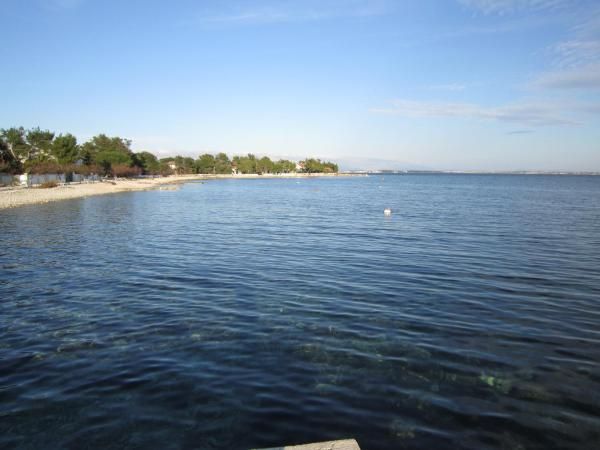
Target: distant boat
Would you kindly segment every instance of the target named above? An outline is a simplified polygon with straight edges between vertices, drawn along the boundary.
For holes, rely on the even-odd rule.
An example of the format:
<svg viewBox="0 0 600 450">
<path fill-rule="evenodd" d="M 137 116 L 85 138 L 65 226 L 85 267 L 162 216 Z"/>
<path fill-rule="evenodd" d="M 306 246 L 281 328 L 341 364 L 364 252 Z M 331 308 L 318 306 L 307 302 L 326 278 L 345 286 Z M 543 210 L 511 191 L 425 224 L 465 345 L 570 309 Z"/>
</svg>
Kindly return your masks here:
<svg viewBox="0 0 600 450">
<path fill-rule="evenodd" d="M 384 211 L 384 215 L 387 216 L 391 216 L 392 212 L 391 208 L 385 208 Z"/>
</svg>

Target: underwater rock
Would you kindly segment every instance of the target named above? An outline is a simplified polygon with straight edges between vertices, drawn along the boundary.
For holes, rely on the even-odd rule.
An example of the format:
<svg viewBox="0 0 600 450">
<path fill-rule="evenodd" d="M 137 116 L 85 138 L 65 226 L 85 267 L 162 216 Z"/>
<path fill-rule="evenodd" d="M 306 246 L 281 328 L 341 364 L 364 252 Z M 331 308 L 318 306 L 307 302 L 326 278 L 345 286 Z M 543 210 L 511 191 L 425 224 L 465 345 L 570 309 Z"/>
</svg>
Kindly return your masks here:
<svg viewBox="0 0 600 450">
<path fill-rule="evenodd" d="M 389 427 L 390 431 L 394 437 L 401 439 L 414 439 L 416 435 L 415 431 L 415 427 L 407 423 L 401 419 L 398 418 L 393 420 Z"/>
<path fill-rule="evenodd" d="M 482 374 L 479 379 L 485 384 L 504 394 L 509 393 L 512 387 L 512 382 L 509 380 L 504 378 L 500 378 L 488 375 Z"/>
</svg>

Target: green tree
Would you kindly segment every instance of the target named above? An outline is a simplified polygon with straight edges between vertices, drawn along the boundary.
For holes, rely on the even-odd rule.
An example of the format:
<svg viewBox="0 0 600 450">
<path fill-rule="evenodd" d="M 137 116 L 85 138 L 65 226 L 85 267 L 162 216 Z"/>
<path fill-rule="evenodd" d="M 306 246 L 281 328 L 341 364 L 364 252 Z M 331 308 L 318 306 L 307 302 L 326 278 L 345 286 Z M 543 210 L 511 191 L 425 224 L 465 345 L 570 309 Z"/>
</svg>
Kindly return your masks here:
<svg viewBox="0 0 600 450">
<path fill-rule="evenodd" d="M 232 164 L 227 155 L 221 152 L 216 155 L 215 160 L 215 173 L 220 174 L 231 174 L 232 168 Z"/>
<path fill-rule="evenodd" d="M 144 152 L 136 153 L 135 156 L 136 161 L 143 172 L 143 174 L 153 174 L 153 175 L 161 173 L 161 165 L 156 156 L 149 152 L 145 151 Z"/>
<path fill-rule="evenodd" d="M 133 167 L 138 162 L 130 147 L 132 141 L 118 137 L 110 137 L 103 134 L 102 134 L 93 137 L 81 146 L 80 157 L 86 165 L 99 165 L 102 173 L 106 176 L 113 175 L 113 166 L 118 167 Z M 119 169 L 120 173 L 124 173 L 124 170 Z"/>
<path fill-rule="evenodd" d="M 101 170 L 101 174 L 104 176 L 111 176 L 112 174 L 112 165 L 109 161 L 105 160 L 103 160 L 99 162 L 99 166 Z"/>
<path fill-rule="evenodd" d="M 34 164 L 37 162 L 42 162 L 54 159 L 51 153 L 52 146 L 54 137 L 54 133 L 48 130 L 42 130 L 38 127 L 27 131 L 26 138 L 29 152 L 27 158 L 27 163 Z"/>
<path fill-rule="evenodd" d="M 160 169 L 160 173 L 163 175 L 171 175 L 175 172 L 174 171 L 171 166 L 175 164 L 174 163 L 173 158 L 169 157 L 165 157 L 167 158 L 163 158 L 159 159 Z"/>
<path fill-rule="evenodd" d="M 263 173 L 288 173 L 296 171 L 296 164 L 292 161 L 281 159 L 274 163 L 267 155 L 257 160 L 256 155 L 236 156 L 231 160 L 223 151 L 217 155 L 201 154 L 197 160 L 179 155 L 173 158 L 164 158 L 159 160 L 150 152 L 134 153 L 131 148 L 131 140 L 99 134 L 82 145 L 77 145 L 77 139 L 71 134 L 61 134 L 57 136 L 52 131 L 35 128 L 26 131 L 22 126 L 0 130 L 0 170 L 13 172 L 24 169 L 45 173 L 68 169 L 62 166 L 72 164 L 78 159 L 83 160 L 84 166 L 67 168 L 80 173 L 101 173 L 129 176 L 141 173 L 153 173 L 170 174 L 174 172 L 181 174 L 197 173 L 228 174 L 235 168 L 238 173 L 248 174 Z M 339 171 L 336 163 L 310 158 L 301 162 L 303 167 L 302 171 L 308 173 L 335 173 Z"/>
<path fill-rule="evenodd" d="M 303 161 L 302 162 L 304 166 L 303 172 L 308 173 L 338 173 L 338 168 L 337 164 L 330 162 L 323 162 L 319 159 L 310 158 Z"/>
<path fill-rule="evenodd" d="M 132 155 L 123 152 L 112 150 L 104 150 L 97 153 L 94 158 L 94 162 L 102 165 L 103 163 L 107 162 L 112 165 L 112 164 L 119 165 L 127 165 L 132 166 L 133 162 Z"/>
<path fill-rule="evenodd" d="M 321 171 L 321 165 L 320 160 L 319 160 L 311 158 L 310 159 L 306 159 L 300 163 L 304 166 L 303 167 L 302 171 L 306 173 L 317 173 Z"/>
<path fill-rule="evenodd" d="M 332 162 L 327 162 L 323 163 L 323 172 L 328 173 L 338 173 L 339 170 L 338 165 Z"/>
<path fill-rule="evenodd" d="M 125 165 L 133 165 L 134 161 L 134 155 L 130 147 L 132 141 L 118 137 L 109 137 L 104 134 L 101 134 L 94 137 L 82 145 L 80 157 L 87 164 L 99 164 L 104 167 L 105 163 Z"/>
<path fill-rule="evenodd" d="M 51 152 L 56 161 L 61 164 L 71 164 L 77 161 L 79 153 L 79 148 L 76 137 L 68 133 L 66 134 L 57 136 L 52 143 Z"/>
<path fill-rule="evenodd" d="M 257 173 L 272 173 L 274 168 L 274 164 L 273 163 L 269 157 L 266 156 L 257 161 Z"/>
<path fill-rule="evenodd" d="M 291 173 L 296 171 L 296 163 L 292 161 L 288 160 L 283 160 L 283 159 L 278 161 L 278 165 L 280 169 L 279 172 L 282 173 Z"/>
<path fill-rule="evenodd" d="M 21 163 L 25 162 L 29 156 L 29 146 L 25 139 L 25 129 L 22 127 L 12 127 L 12 128 L 0 130 L 0 138 L 5 142 L 7 150 L 12 156 L 12 159 Z"/>
<path fill-rule="evenodd" d="M 204 174 L 211 174 L 215 173 L 215 159 L 213 155 L 209 154 L 204 154 L 199 156 L 199 157 L 195 163 L 197 173 Z"/>
<path fill-rule="evenodd" d="M 180 156 L 178 155 L 172 160 L 176 166 L 175 171 L 179 174 L 191 174 L 196 172 L 196 164 L 193 158 Z"/>
<path fill-rule="evenodd" d="M 256 158 L 253 154 L 249 154 L 246 156 L 236 156 L 233 160 L 239 172 L 246 174 L 252 174 L 257 173 L 257 162 Z"/>
<path fill-rule="evenodd" d="M 287 160 L 281 159 L 276 162 L 273 163 L 273 172 L 278 174 L 294 172 L 296 168 L 296 164 L 294 162 Z"/>
<path fill-rule="evenodd" d="M 0 136 L 0 173 L 15 173 L 21 171 L 21 165 L 20 163 L 9 150 L 9 147 L 5 140 Z"/>
<path fill-rule="evenodd" d="M 94 155 L 90 149 L 90 148 L 86 146 L 86 144 L 82 145 L 84 146 L 80 146 L 79 152 L 78 156 L 84 165 L 89 166 L 93 165 L 94 163 Z"/>
</svg>

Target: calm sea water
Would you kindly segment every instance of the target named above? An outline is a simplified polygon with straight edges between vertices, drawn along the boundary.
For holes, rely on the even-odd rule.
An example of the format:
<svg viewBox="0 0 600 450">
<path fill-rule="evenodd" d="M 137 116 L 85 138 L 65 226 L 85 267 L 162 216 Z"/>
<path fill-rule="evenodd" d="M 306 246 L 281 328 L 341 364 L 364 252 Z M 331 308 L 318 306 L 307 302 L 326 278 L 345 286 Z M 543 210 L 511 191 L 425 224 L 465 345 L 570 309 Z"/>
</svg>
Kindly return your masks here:
<svg viewBox="0 0 600 450">
<path fill-rule="evenodd" d="M 359 178 L 280 180 L 233 180 L 186 184 L 181 190 L 129 193 L 0 211 L 0 447 L 34 449 L 76 448 L 241 449 L 354 437 L 364 449 L 464 449 L 597 448 L 600 444 L 600 177 L 412 175 Z M 394 209 L 392 217 L 383 217 L 385 206 Z"/>
</svg>

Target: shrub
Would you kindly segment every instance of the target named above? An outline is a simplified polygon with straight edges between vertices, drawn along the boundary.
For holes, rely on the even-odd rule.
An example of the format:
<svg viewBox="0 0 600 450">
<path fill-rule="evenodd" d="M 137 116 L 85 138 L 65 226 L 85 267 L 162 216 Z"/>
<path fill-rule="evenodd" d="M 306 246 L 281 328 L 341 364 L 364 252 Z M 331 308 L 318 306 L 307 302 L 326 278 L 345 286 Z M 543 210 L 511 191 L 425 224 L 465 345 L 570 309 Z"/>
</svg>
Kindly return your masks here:
<svg viewBox="0 0 600 450">
<path fill-rule="evenodd" d="M 50 188 L 54 188 L 58 186 L 60 184 L 56 181 L 52 180 L 53 181 L 47 181 L 40 184 L 39 188 L 45 189 Z"/>
<path fill-rule="evenodd" d="M 101 172 L 101 168 L 99 166 L 95 165 L 72 165 L 71 167 L 70 165 L 70 170 L 74 173 L 79 174 L 84 176 L 88 176 L 92 174 L 98 174 Z"/>
<path fill-rule="evenodd" d="M 64 172 L 63 166 L 54 162 L 41 162 L 33 164 L 26 165 L 26 171 L 32 174 L 42 175 L 47 174 L 55 174 Z"/>
<path fill-rule="evenodd" d="M 111 172 L 114 177 L 124 178 L 135 177 L 140 176 L 143 170 L 136 166 L 130 166 L 126 164 L 116 164 L 111 167 Z"/>
<path fill-rule="evenodd" d="M 22 172 L 22 168 L 20 164 L 21 163 L 15 162 L 4 162 L 0 160 L 0 173 L 13 174 L 18 174 Z"/>
<path fill-rule="evenodd" d="M 112 172 L 113 176 L 126 178 L 129 177 L 135 177 L 141 175 L 141 169 L 137 166 L 132 167 L 125 164 L 117 164 L 112 166 Z"/>
</svg>

